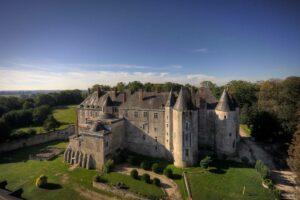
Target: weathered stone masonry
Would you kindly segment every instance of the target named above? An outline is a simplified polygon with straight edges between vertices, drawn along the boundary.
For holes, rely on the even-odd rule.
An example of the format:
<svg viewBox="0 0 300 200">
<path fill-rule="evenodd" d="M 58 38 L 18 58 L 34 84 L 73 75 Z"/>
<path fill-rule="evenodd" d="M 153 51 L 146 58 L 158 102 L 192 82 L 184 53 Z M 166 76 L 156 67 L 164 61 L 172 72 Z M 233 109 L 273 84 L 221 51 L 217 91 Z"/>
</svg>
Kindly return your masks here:
<svg viewBox="0 0 300 200">
<path fill-rule="evenodd" d="M 123 92 L 118 92 L 114 91 L 104 92 L 99 89 L 95 92 L 87 97 L 77 108 L 78 117 L 78 126 L 77 135 L 70 138 L 70 142 L 64 157 L 66 162 L 89 169 L 93 168 L 101 169 L 103 164 L 107 159 L 112 157 L 115 153 L 125 148 L 131 151 L 150 156 L 165 158 L 174 162 L 175 166 L 183 167 L 192 165 L 199 161 L 199 154 L 209 151 L 219 154 L 232 155 L 236 154 L 236 144 L 239 140 L 239 117 L 237 104 L 234 98 L 224 91 L 218 103 L 215 98 L 211 93 L 208 88 L 201 86 L 197 92 L 183 87 L 178 94 L 172 91 L 168 92 L 145 92 L 141 90 L 133 93 L 127 90 Z"/>
</svg>

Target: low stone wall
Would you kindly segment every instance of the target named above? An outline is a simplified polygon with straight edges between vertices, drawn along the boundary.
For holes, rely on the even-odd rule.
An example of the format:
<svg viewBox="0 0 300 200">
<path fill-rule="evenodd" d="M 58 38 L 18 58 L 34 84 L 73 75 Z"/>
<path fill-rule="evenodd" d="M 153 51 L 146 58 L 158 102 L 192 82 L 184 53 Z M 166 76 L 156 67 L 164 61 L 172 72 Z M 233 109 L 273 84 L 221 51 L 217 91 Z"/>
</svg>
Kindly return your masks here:
<svg viewBox="0 0 300 200">
<path fill-rule="evenodd" d="M 66 140 L 72 135 L 75 133 L 75 127 L 76 126 L 72 125 L 67 128 L 62 130 L 52 131 L 47 133 L 39 134 L 32 136 L 28 138 L 20 139 L 16 139 L 16 140 L 0 144 L 0 153 L 5 152 L 6 152 L 22 148 L 35 145 L 53 141 L 58 140 Z"/>
<path fill-rule="evenodd" d="M 127 191 L 129 190 L 124 190 L 113 187 L 108 185 L 104 183 L 101 183 L 93 181 L 93 187 L 94 187 L 101 190 L 115 194 L 122 197 L 126 199 L 141 200 L 148 200 L 148 199 L 131 192 Z"/>
</svg>

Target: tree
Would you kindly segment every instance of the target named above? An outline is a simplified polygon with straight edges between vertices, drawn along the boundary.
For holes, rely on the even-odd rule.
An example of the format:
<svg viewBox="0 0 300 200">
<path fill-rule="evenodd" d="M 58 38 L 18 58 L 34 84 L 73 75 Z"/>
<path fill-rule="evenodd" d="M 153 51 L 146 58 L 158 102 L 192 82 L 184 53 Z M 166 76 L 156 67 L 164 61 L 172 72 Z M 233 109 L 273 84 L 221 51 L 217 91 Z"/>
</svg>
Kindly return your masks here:
<svg viewBox="0 0 300 200">
<path fill-rule="evenodd" d="M 54 130 L 59 127 L 60 123 L 52 116 L 54 115 L 49 115 L 47 119 L 45 121 L 43 125 L 43 128 L 47 131 Z"/>
<path fill-rule="evenodd" d="M 29 98 L 25 100 L 22 106 L 23 109 L 27 109 L 34 108 L 34 100 L 31 98 Z"/>
<path fill-rule="evenodd" d="M 0 119 L 0 143 L 6 141 L 6 139 L 8 139 L 10 135 L 11 131 L 11 129 L 8 125 L 3 119 Z"/>
<path fill-rule="evenodd" d="M 57 104 L 56 103 L 56 102 L 52 95 L 48 94 L 40 94 L 36 97 L 35 102 L 35 106 L 47 105 L 51 107 Z"/>
<path fill-rule="evenodd" d="M 113 169 L 114 165 L 114 161 L 111 159 L 107 160 L 104 164 L 103 169 L 104 173 L 110 173 Z"/>
<path fill-rule="evenodd" d="M 299 121 L 298 122 L 298 126 L 293 138 L 292 142 L 289 148 L 288 153 L 289 157 L 287 162 L 290 168 L 296 175 L 296 182 L 299 186 L 300 182 L 300 118 L 300 112 L 298 112 L 298 117 Z"/>
<path fill-rule="evenodd" d="M 40 106 L 34 109 L 32 115 L 33 119 L 33 123 L 37 125 L 41 125 L 47 118 L 47 117 L 51 112 L 51 110 L 49 106 L 47 105 L 44 105 Z"/>
<path fill-rule="evenodd" d="M 125 83 L 121 82 L 118 82 L 116 86 L 117 91 L 122 92 L 124 91 L 125 87 Z"/>
<path fill-rule="evenodd" d="M 210 156 L 206 156 L 205 158 L 200 161 L 200 167 L 205 169 L 209 167 L 209 165 L 212 161 Z"/>
<path fill-rule="evenodd" d="M 221 95 L 222 91 L 222 88 L 217 86 L 217 85 L 213 83 L 210 81 L 204 81 L 199 84 L 201 85 L 208 88 L 211 91 L 215 98 L 219 99 Z"/>
<path fill-rule="evenodd" d="M 141 82 L 137 81 L 132 81 L 134 82 L 129 82 L 127 86 L 127 88 L 131 90 L 133 92 L 140 90 L 138 89 L 143 89 L 143 84 Z"/>
</svg>

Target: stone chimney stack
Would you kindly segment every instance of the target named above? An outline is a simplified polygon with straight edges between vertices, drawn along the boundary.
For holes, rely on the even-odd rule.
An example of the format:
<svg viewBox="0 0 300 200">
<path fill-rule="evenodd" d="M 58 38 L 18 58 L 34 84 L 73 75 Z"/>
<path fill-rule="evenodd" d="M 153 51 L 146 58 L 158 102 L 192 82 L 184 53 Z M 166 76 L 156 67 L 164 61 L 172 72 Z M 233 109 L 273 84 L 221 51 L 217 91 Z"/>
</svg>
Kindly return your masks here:
<svg viewBox="0 0 300 200">
<path fill-rule="evenodd" d="M 88 95 L 90 95 L 91 91 L 90 92 L 90 88 L 88 88 Z"/>
<path fill-rule="evenodd" d="M 99 99 L 101 96 L 101 88 L 99 87 L 97 89 L 97 93 Z"/>
<path fill-rule="evenodd" d="M 140 102 L 141 101 L 142 101 L 144 97 L 143 90 L 144 89 L 139 89 L 138 94 Z"/>
<path fill-rule="evenodd" d="M 118 92 L 116 86 L 114 89 L 114 97 L 116 100 Z"/>
</svg>

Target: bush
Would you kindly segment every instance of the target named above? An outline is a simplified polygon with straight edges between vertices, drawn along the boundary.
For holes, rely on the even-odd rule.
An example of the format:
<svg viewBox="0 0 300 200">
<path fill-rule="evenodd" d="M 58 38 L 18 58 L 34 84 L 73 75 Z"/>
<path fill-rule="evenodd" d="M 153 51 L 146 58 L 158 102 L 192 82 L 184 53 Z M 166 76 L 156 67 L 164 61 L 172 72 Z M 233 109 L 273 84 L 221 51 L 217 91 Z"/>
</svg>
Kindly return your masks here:
<svg viewBox="0 0 300 200">
<path fill-rule="evenodd" d="M 101 177 L 103 176 L 97 175 L 94 177 L 94 181 L 100 183 L 104 183 L 107 181 Z"/>
<path fill-rule="evenodd" d="M 272 189 L 273 187 L 273 183 L 271 179 L 265 179 L 263 180 L 264 186 L 265 184 L 268 188 Z"/>
<path fill-rule="evenodd" d="M 145 161 L 141 163 L 140 166 L 142 168 L 145 170 L 149 170 L 150 168 L 150 163 L 146 161 Z"/>
<path fill-rule="evenodd" d="M 158 178 L 154 178 L 153 180 L 153 184 L 159 187 L 160 187 L 161 183 L 160 179 Z"/>
<path fill-rule="evenodd" d="M 36 185 L 37 187 L 42 188 L 46 186 L 47 184 L 47 178 L 48 180 L 47 176 L 43 175 L 40 175 L 36 180 Z"/>
<path fill-rule="evenodd" d="M 106 173 L 110 173 L 113 169 L 114 165 L 114 161 L 110 159 L 106 161 L 103 168 L 103 172 Z"/>
<path fill-rule="evenodd" d="M 200 161 L 200 167 L 205 169 L 209 167 L 209 165 L 212 161 L 210 156 L 206 156 L 205 158 Z"/>
<path fill-rule="evenodd" d="M 146 173 L 142 175 L 142 180 L 146 183 L 150 183 L 150 175 Z"/>
<path fill-rule="evenodd" d="M 159 163 L 154 163 L 152 166 L 152 171 L 156 173 L 159 173 L 160 172 L 160 168 L 158 164 Z"/>
<path fill-rule="evenodd" d="M 260 160 L 257 160 L 255 165 L 255 169 L 259 172 L 263 180 L 264 179 L 269 178 L 270 176 L 270 171 L 268 167 Z"/>
<path fill-rule="evenodd" d="M 163 172 L 163 173 L 166 177 L 171 178 L 173 177 L 173 173 L 172 169 L 168 168 L 165 168 Z"/>
<path fill-rule="evenodd" d="M 36 135 L 36 133 L 37 133 L 35 129 L 30 128 L 27 132 L 29 135 Z"/>
<path fill-rule="evenodd" d="M 132 178 L 137 179 L 138 179 L 138 171 L 136 169 L 132 169 L 134 170 L 131 170 L 130 175 Z"/>
<path fill-rule="evenodd" d="M 52 116 L 54 115 L 49 115 L 47 119 L 44 121 L 43 128 L 47 131 L 53 130 L 53 131 L 60 126 L 60 123 Z"/>
<path fill-rule="evenodd" d="M 275 188 L 274 187 L 272 191 L 274 196 L 276 200 L 281 200 L 281 191 L 279 189 Z"/>
</svg>

